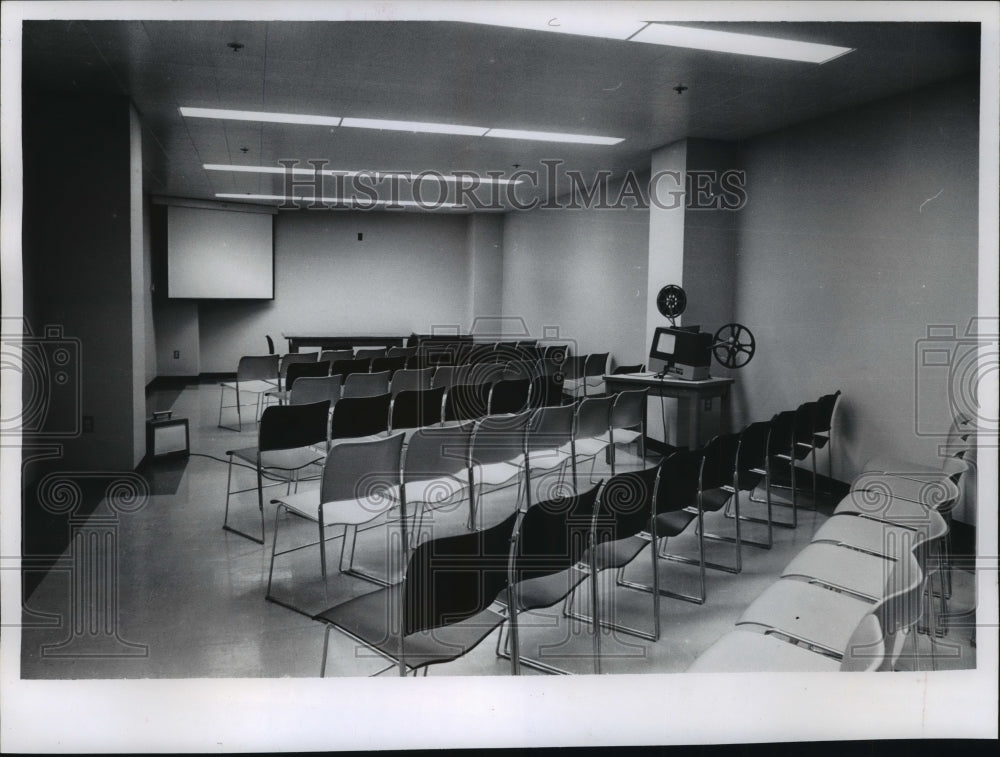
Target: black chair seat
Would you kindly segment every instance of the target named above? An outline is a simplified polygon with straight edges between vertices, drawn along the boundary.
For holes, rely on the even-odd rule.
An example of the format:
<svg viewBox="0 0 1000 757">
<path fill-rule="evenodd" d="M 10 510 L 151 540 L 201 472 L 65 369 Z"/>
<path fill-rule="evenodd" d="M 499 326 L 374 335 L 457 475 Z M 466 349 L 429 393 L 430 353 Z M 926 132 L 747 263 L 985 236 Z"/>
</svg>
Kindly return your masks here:
<svg viewBox="0 0 1000 757">
<path fill-rule="evenodd" d="M 574 566 L 556 573 L 535 578 L 523 580 L 518 583 L 518 613 L 552 606 L 567 597 L 588 575 L 587 571 L 581 570 Z M 507 596 L 505 591 L 498 595 L 497 602 L 503 606 L 507 606 Z"/>
<path fill-rule="evenodd" d="M 723 508 L 732 496 L 732 493 L 720 488 L 706 490 L 702 496 L 703 511 L 707 512 L 714 512 Z"/>
<path fill-rule="evenodd" d="M 656 517 L 656 528 L 657 536 L 662 537 L 669 537 L 676 536 L 683 532 L 692 521 L 697 518 L 697 513 L 684 510 L 680 510 L 661 514 Z"/>
<path fill-rule="evenodd" d="M 609 542 L 604 542 L 596 546 L 594 550 L 594 566 L 597 571 L 622 567 L 634 560 L 643 549 L 650 544 L 650 540 L 636 535 L 629 537 Z"/>
</svg>

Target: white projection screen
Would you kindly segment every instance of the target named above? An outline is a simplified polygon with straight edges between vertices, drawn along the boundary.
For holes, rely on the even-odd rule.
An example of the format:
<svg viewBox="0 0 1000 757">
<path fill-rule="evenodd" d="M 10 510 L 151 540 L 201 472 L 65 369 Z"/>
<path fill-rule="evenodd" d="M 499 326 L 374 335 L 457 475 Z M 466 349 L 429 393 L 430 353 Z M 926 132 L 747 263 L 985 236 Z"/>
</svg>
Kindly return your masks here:
<svg viewBox="0 0 1000 757">
<path fill-rule="evenodd" d="M 172 299 L 274 299 L 273 265 L 273 214 L 190 207 L 170 205 L 167 209 L 167 257 L 168 297 Z"/>
</svg>

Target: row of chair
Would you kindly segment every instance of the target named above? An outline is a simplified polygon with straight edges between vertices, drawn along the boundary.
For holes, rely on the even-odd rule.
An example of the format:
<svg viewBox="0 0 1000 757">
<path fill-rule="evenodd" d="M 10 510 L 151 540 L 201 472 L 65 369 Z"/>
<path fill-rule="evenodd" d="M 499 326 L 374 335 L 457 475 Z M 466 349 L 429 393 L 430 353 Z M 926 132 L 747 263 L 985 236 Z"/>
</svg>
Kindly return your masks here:
<svg viewBox="0 0 1000 757">
<path fill-rule="evenodd" d="M 394 395 L 403 390 L 418 390 L 443 386 L 447 388 L 457 384 L 482 385 L 505 381 L 526 381 L 536 400 L 535 406 L 560 401 L 564 391 L 569 399 L 603 393 L 598 391 L 609 356 L 605 352 L 599 361 L 583 358 L 588 365 L 598 365 L 596 379 L 576 372 L 575 359 L 568 361 L 565 373 L 556 361 L 514 361 L 417 368 L 408 367 L 404 356 L 373 358 L 317 359 L 317 353 L 291 353 L 278 361 L 278 356 L 245 356 L 240 360 L 235 381 L 221 383 L 218 426 L 242 431 L 242 409 L 246 395 L 253 395 L 256 405 L 255 420 L 268 399 L 299 404 L 329 399 L 333 404 L 341 397 L 372 396 L 389 392 Z M 236 408 L 238 424 L 236 428 L 223 425 L 223 410 Z M 228 392 L 235 393 L 235 403 L 227 405 L 225 399 Z"/>
<path fill-rule="evenodd" d="M 748 607 L 733 630 L 716 641 L 691 667 L 692 672 L 867 670 L 892 670 L 900 658 L 907 637 L 914 636 L 914 661 L 919 664 L 914 627 L 919 633 L 921 618 L 927 616 L 932 666 L 935 666 L 934 637 L 943 635 L 950 589 L 949 546 L 950 514 L 962 496 L 962 483 L 974 466 L 975 431 L 965 420 L 957 420 L 950 436 L 950 452 L 941 469 L 877 457 L 868 461 L 830 517 L 813 536 L 811 543 L 788 564 L 780 578 Z M 938 580 L 939 610 L 933 608 L 935 576 Z"/>
<path fill-rule="evenodd" d="M 637 442 L 645 459 L 645 390 L 623 392 L 611 396 L 589 398 L 572 405 L 558 405 L 510 412 L 499 404 L 509 399 L 494 397 L 494 385 L 485 405 L 473 403 L 483 396 L 457 391 L 467 388 L 460 384 L 444 394 L 444 387 L 359 398 L 342 398 L 329 414 L 329 400 L 303 405 L 270 406 L 263 411 L 256 446 L 228 450 L 229 462 L 224 528 L 263 544 L 264 535 L 263 508 L 264 479 L 293 486 L 303 474 L 314 478 L 327 450 L 338 440 L 387 435 L 406 429 L 449 425 L 461 428 L 464 422 L 474 421 L 478 446 L 470 443 L 449 447 L 452 458 L 464 461 L 471 477 L 478 464 L 488 484 L 503 468 L 497 465 L 517 458 L 524 446 L 560 440 L 558 446 L 572 449 L 573 473 L 578 459 L 593 459 L 606 449 L 614 471 L 616 444 Z M 262 533 L 259 538 L 229 526 L 230 497 L 256 488 Z M 242 462 L 255 468 L 256 487 L 234 490 L 232 484 L 233 464 Z M 470 494 L 470 523 L 475 515 L 475 497 Z M 489 413 L 491 405 L 500 412 Z"/>
</svg>

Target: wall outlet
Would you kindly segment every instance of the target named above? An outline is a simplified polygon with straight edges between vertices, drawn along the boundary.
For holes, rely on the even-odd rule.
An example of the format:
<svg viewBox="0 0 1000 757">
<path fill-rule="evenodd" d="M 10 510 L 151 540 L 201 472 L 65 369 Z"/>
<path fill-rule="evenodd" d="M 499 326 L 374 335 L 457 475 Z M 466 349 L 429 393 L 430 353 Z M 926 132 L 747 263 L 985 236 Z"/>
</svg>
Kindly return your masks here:
<svg viewBox="0 0 1000 757">
<path fill-rule="evenodd" d="M 180 355 L 180 351 L 178 350 L 174 350 L 173 353 L 173 358 L 175 359 L 179 359 Z"/>
<path fill-rule="evenodd" d="M 82 429 L 83 433 L 94 433 L 94 416 L 84 415 L 82 418 Z"/>
</svg>

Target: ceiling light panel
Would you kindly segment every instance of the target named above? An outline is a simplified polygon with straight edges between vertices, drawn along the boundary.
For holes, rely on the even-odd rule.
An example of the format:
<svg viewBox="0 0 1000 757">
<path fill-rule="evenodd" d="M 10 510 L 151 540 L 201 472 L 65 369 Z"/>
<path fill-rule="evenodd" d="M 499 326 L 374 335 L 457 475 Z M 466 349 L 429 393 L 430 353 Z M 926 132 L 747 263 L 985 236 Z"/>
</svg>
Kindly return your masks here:
<svg viewBox="0 0 1000 757">
<path fill-rule="evenodd" d="M 753 35 L 664 24 L 651 23 L 633 37 L 632 41 L 726 53 L 822 64 L 848 53 L 852 48 Z"/>
<path fill-rule="evenodd" d="M 445 202 L 419 202 L 412 200 L 372 200 L 367 198 L 363 200 L 332 197 L 323 197 L 316 199 L 310 196 L 296 196 L 292 198 L 282 194 L 261 194 L 215 193 L 215 197 L 219 199 L 277 202 L 290 201 L 300 203 L 302 208 L 317 202 L 326 205 L 356 207 L 367 209 L 373 207 L 418 207 L 422 209 L 466 209 L 467 205 Z"/>
<path fill-rule="evenodd" d="M 366 174 L 377 180 L 394 176 L 404 177 L 409 181 L 448 183 L 468 182 L 475 177 L 481 185 L 502 185 L 523 183 L 523 179 L 515 180 L 478 175 L 473 172 L 454 172 L 450 175 L 436 172 L 392 171 L 364 171 L 329 169 L 323 169 L 320 173 L 326 176 L 337 176 L 352 177 Z M 221 164 L 203 164 L 204 170 L 240 173 L 275 174 L 284 174 L 287 169 L 277 166 L 260 166 Z M 314 168 L 309 168 L 296 166 L 291 169 L 294 175 L 314 176 L 316 172 Z"/>
<path fill-rule="evenodd" d="M 189 117 L 230 120 L 309 125 L 340 126 L 343 119 L 339 117 L 299 114 L 208 108 L 179 107 L 182 116 Z"/>
<path fill-rule="evenodd" d="M 486 132 L 486 127 L 469 126 L 463 125 L 376 119 L 355 118 L 342 118 L 341 125 L 345 127 L 427 133 L 474 136 L 481 136 Z"/>
<path fill-rule="evenodd" d="M 483 135 L 488 137 L 525 140 L 602 145 L 614 145 L 622 142 L 623 138 L 563 133 L 524 130 L 502 129 L 495 129 L 491 128 Z"/>
</svg>

